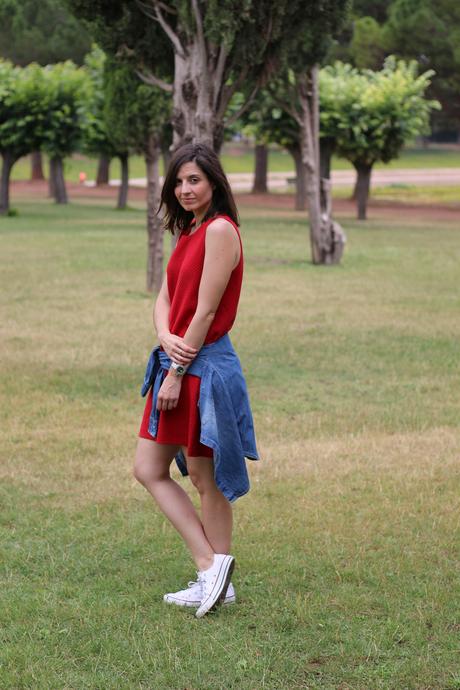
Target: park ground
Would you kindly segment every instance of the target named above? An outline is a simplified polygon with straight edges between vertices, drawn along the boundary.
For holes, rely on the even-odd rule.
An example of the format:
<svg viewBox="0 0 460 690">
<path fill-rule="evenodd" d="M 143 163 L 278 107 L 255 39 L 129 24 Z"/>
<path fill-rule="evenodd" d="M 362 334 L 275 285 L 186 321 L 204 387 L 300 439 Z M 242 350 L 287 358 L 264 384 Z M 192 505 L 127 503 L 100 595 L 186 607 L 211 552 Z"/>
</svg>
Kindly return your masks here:
<svg viewBox="0 0 460 690">
<path fill-rule="evenodd" d="M 0 685 L 1 689 L 283 690 L 460 690 L 459 524 L 460 452 L 459 307 L 460 209 L 455 200 L 435 200 L 373 199 L 366 223 L 354 220 L 354 205 L 345 198 L 334 200 L 335 215 L 347 231 L 347 248 L 340 267 L 315 267 L 310 263 L 306 213 L 294 211 L 291 195 L 239 195 L 246 264 L 240 312 L 231 334 L 245 370 L 253 406 L 261 462 L 249 464 L 252 492 L 235 502 L 235 585 L 239 602 L 199 621 L 190 612 L 163 605 L 162 595 L 194 578 L 193 566 L 181 542 L 130 472 L 143 403 L 139 395 L 145 360 L 154 342 L 151 320 L 153 298 L 144 291 L 146 248 L 144 190 L 133 190 L 128 211 L 114 211 L 115 189 L 93 190 L 71 183 L 72 205 L 60 209 L 46 198 L 45 190 L 19 181 L 11 191 L 18 216 L 0 220 L 2 366 L 0 373 L 0 573 Z"/>
</svg>

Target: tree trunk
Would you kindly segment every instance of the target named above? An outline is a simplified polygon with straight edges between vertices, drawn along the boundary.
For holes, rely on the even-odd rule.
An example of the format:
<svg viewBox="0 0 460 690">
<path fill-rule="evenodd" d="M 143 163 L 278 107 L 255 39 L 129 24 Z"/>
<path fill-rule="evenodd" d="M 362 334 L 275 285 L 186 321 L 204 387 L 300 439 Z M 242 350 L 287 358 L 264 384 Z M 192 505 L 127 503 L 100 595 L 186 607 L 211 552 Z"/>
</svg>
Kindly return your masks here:
<svg viewBox="0 0 460 690">
<path fill-rule="evenodd" d="M 172 93 L 172 110 L 171 123 L 173 130 L 173 151 L 185 143 L 198 142 L 207 144 L 219 153 L 224 137 L 224 126 L 231 124 L 247 109 L 256 91 L 256 86 L 251 95 L 237 112 L 233 113 L 230 119 L 224 123 L 224 119 L 230 101 L 235 92 L 241 91 L 251 74 L 251 65 L 249 60 L 243 65 L 235 79 L 229 80 L 229 52 L 232 42 L 222 41 L 218 44 L 211 37 L 207 38 L 206 19 L 209 19 L 209 12 L 204 18 L 203 11 L 207 4 L 196 0 L 186 4 L 189 9 L 185 12 L 172 10 L 168 4 L 151 0 L 153 3 L 139 2 L 149 18 L 159 23 L 170 41 L 174 56 L 174 81 L 172 87 L 153 74 L 145 75 L 145 80 Z M 260 50 L 265 50 L 272 38 L 272 20 L 270 15 L 268 23 L 262 32 L 264 47 Z M 169 22 L 168 13 L 178 14 L 179 19 L 174 30 Z"/>
<path fill-rule="evenodd" d="M 45 180 L 43 169 L 42 160 L 42 155 L 40 151 L 36 151 L 31 153 L 31 181 L 41 181 Z"/>
<path fill-rule="evenodd" d="M 146 170 L 147 180 L 147 224 L 148 248 L 146 289 L 149 292 L 160 290 L 163 278 L 163 236 L 164 232 L 162 219 L 158 213 L 160 200 L 159 161 L 161 153 L 161 148 L 159 139 L 155 134 L 151 134 L 148 140 L 145 153 Z"/>
<path fill-rule="evenodd" d="M 54 179 L 53 183 L 54 187 L 54 196 L 56 203 L 61 204 L 68 204 L 68 199 L 64 176 L 63 171 L 63 159 L 58 156 L 52 157 L 50 162 L 53 170 L 53 175 Z M 51 181 L 51 174 L 50 179 Z"/>
<path fill-rule="evenodd" d="M 357 178 L 358 180 L 357 176 L 356 176 L 353 188 L 352 193 L 350 197 L 350 201 L 356 201 L 357 199 L 357 184 L 358 186 Z"/>
<path fill-rule="evenodd" d="M 9 187 L 11 171 L 16 159 L 8 152 L 4 152 L 2 155 L 2 168 L 0 186 L 0 215 L 7 215 L 10 209 L 9 202 Z"/>
<path fill-rule="evenodd" d="M 367 216 L 367 207 L 369 195 L 371 174 L 372 170 L 372 165 L 366 164 L 358 164 L 354 163 L 354 166 L 357 171 L 356 194 L 358 213 L 357 218 L 360 220 L 365 220 Z"/>
<path fill-rule="evenodd" d="M 111 158 L 105 155 L 101 155 L 99 158 L 98 165 L 96 180 L 96 186 L 107 185 L 109 182 L 109 171 Z"/>
<path fill-rule="evenodd" d="M 268 147 L 264 144 L 256 144 L 255 149 L 255 158 L 254 179 L 252 193 L 267 193 L 268 191 L 267 179 L 268 167 Z"/>
<path fill-rule="evenodd" d="M 179 27 L 174 37 L 167 31 L 173 44 L 174 54 L 174 68 L 173 103 L 171 122 L 173 129 L 173 150 L 184 144 L 191 142 L 199 142 L 207 144 L 218 154 L 224 141 L 224 117 L 232 95 L 243 85 L 249 71 L 249 65 L 241 70 L 239 77 L 230 84 L 226 83 L 228 76 L 227 71 L 228 49 L 224 44 L 218 45 L 206 39 L 199 2 L 191 2 L 196 27 L 196 31 L 190 31 L 190 26 Z M 233 120 L 240 114 L 235 113 Z"/>
<path fill-rule="evenodd" d="M 207 63 L 203 59 L 198 37 L 187 45 L 187 51 L 185 55 L 175 52 L 175 62 L 172 119 L 173 131 L 173 150 L 186 143 L 197 142 L 205 143 L 215 149 L 215 137 L 214 133 L 215 125 L 211 94 L 212 90 L 212 76 Z"/>
<path fill-rule="evenodd" d="M 293 158 L 295 163 L 296 179 L 295 210 L 307 210 L 306 178 L 307 173 L 306 168 L 302 161 L 302 156 L 300 147 L 289 147 L 289 151 Z"/>
<path fill-rule="evenodd" d="M 164 146 L 162 142 L 161 150 L 163 161 L 164 175 L 166 175 L 172 156 L 170 148 L 170 145 Z"/>
<path fill-rule="evenodd" d="M 329 137 L 325 138 L 320 138 L 320 177 L 329 180 L 331 175 L 331 161 L 335 148 L 335 140 Z"/>
<path fill-rule="evenodd" d="M 313 264 L 330 264 L 339 263 L 345 242 L 345 237 L 341 226 L 331 219 L 330 187 L 327 180 L 323 186 L 324 190 L 323 195 L 320 177 L 319 126 L 318 64 L 304 73 L 296 76 L 301 113 L 298 122 L 300 129 L 300 143 L 302 162 L 306 170 L 306 193 L 309 212 L 310 237 Z M 321 197 L 330 200 L 321 207 Z"/>
<path fill-rule="evenodd" d="M 49 167 L 48 190 L 48 197 L 52 198 L 56 198 L 56 170 L 55 159 L 49 157 Z"/>
<path fill-rule="evenodd" d="M 127 205 L 128 192 L 129 178 L 129 167 L 128 154 L 123 154 L 119 156 L 121 167 L 121 183 L 119 189 L 118 199 L 117 204 L 117 209 L 125 209 Z"/>
</svg>

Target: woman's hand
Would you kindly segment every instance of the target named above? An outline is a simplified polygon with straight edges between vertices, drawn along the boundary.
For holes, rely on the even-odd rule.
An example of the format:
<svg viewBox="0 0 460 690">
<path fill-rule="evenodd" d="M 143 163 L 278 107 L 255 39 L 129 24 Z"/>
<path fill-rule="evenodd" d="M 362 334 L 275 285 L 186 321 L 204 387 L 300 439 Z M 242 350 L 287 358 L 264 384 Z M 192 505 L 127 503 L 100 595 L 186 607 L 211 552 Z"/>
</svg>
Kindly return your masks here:
<svg viewBox="0 0 460 690">
<path fill-rule="evenodd" d="M 195 357 L 198 351 L 197 349 L 189 346 L 184 342 L 184 339 L 169 332 L 157 336 L 163 349 L 169 357 L 171 359 L 176 363 L 186 365 L 190 364 Z"/>
<path fill-rule="evenodd" d="M 173 410 L 177 405 L 180 393 L 182 382 L 182 376 L 179 376 L 168 374 L 165 378 L 159 390 L 157 398 L 157 410 L 162 411 Z"/>
</svg>

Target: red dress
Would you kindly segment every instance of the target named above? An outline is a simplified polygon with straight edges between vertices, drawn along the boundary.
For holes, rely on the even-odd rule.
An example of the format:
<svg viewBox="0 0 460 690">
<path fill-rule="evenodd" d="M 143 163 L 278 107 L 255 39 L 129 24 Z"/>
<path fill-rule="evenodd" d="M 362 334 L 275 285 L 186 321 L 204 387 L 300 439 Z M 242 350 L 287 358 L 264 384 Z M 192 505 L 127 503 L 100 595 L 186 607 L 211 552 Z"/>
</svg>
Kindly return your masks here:
<svg viewBox="0 0 460 690">
<path fill-rule="evenodd" d="M 169 326 L 171 333 L 183 337 L 196 311 L 198 300 L 198 292 L 204 263 L 206 228 L 215 217 L 205 222 L 193 233 L 193 227 L 186 233 L 182 233 L 172 254 L 167 267 L 167 282 L 170 301 Z M 188 457 L 213 457 L 212 449 L 200 443 L 200 421 L 198 405 L 200 378 L 186 373 L 183 379 L 178 403 L 175 409 L 160 412 L 157 434 L 155 438 L 148 433 L 148 426 L 152 405 L 152 389 L 149 391 L 140 430 L 139 436 L 162 443 L 186 446 Z M 243 270 L 243 256 L 242 247 L 240 260 L 232 273 L 204 342 L 205 345 L 216 341 L 230 330 L 235 320 L 241 289 Z M 241 242 L 239 231 L 235 223 L 227 216 L 218 216 L 226 219 L 233 225 Z"/>
</svg>

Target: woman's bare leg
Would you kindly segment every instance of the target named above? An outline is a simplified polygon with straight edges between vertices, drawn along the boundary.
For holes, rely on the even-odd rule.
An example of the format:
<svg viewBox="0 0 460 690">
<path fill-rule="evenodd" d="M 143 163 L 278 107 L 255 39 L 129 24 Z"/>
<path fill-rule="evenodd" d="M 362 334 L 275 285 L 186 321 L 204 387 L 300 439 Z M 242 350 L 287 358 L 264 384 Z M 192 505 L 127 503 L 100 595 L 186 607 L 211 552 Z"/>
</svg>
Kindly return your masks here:
<svg viewBox="0 0 460 690">
<path fill-rule="evenodd" d="M 161 444 L 139 437 L 133 473 L 136 479 L 143 484 L 156 501 L 162 511 L 180 534 L 190 550 L 199 570 L 205 570 L 213 564 L 214 551 L 206 536 L 201 522 L 190 499 L 186 493 L 170 476 L 169 467 L 180 446 Z"/>
<path fill-rule="evenodd" d="M 215 482 L 213 460 L 206 457 L 187 457 L 187 466 L 190 478 L 199 492 L 201 504 L 201 521 L 207 539 L 215 553 L 230 554 L 233 520 L 231 503 L 225 497 L 218 488 Z M 187 449 L 182 448 L 183 452 Z"/>
</svg>

